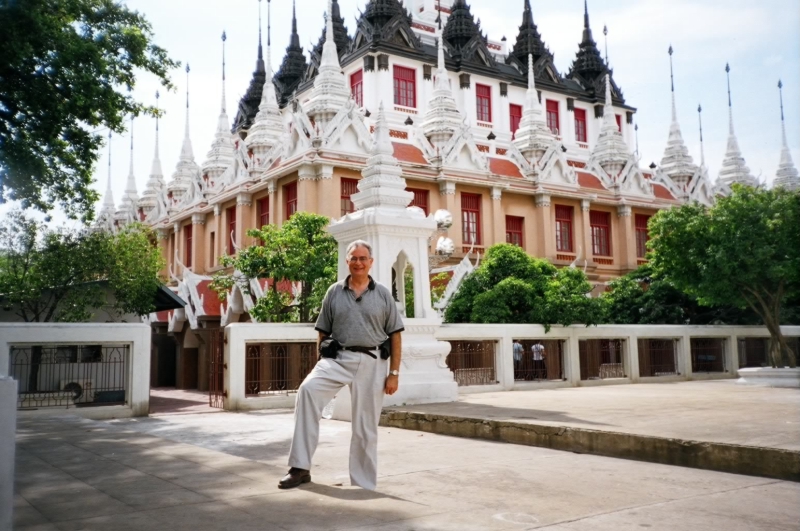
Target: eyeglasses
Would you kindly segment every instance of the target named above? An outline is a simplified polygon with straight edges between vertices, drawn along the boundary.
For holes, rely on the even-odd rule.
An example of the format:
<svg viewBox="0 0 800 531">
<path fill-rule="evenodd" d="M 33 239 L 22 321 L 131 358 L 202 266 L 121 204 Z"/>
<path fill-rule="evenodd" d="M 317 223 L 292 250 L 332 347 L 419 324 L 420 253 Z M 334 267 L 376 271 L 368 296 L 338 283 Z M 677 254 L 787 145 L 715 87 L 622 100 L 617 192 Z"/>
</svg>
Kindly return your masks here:
<svg viewBox="0 0 800 531">
<path fill-rule="evenodd" d="M 367 263 L 372 259 L 370 257 L 366 257 L 362 256 L 358 257 L 352 256 L 346 261 L 350 262 L 354 262 Z"/>
</svg>

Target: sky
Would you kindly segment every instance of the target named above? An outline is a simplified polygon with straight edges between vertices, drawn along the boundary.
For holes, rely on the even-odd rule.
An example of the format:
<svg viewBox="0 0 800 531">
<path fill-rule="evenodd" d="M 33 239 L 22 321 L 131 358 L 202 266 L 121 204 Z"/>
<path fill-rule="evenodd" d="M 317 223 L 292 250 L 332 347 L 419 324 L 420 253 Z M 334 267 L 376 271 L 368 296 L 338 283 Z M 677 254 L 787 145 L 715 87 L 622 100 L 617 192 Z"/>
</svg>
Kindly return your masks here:
<svg viewBox="0 0 800 531">
<path fill-rule="evenodd" d="M 637 108 L 636 119 L 642 166 L 661 161 L 671 123 L 669 49 L 672 44 L 677 112 L 684 140 L 697 164 L 700 157 L 697 106 L 701 103 L 705 157 L 711 179 L 715 181 L 724 156 L 728 134 L 728 107 L 725 64 L 729 62 L 734 124 L 742 154 L 755 177 L 773 181 L 782 148 L 778 80 L 782 80 L 787 139 L 796 165 L 800 159 L 800 0 L 588 0 L 590 22 L 597 45 L 604 51 L 603 25 L 608 27 L 607 45 L 609 62 L 627 103 Z M 164 177 L 168 183 L 177 163 L 184 134 L 186 77 L 183 65 L 190 63 L 189 89 L 191 138 L 196 162 L 201 165 L 211 145 L 220 109 L 222 66 L 222 31 L 226 31 L 226 101 L 229 120 L 234 120 L 237 103 L 246 90 L 255 64 L 258 39 L 258 0 L 127 0 L 127 6 L 144 14 L 152 24 L 155 42 L 184 64 L 172 74 L 177 91 L 167 93 L 153 76 L 142 73 L 134 90 L 135 97 L 146 103 L 155 103 L 155 91 L 161 90 L 160 106 L 167 114 L 160 121 L 160 153 Z M 578 48 L 583 28 L 583 0 L 531 0 L 534 20 L 562 75 L 566 74 Z M 522 16 L 523 0 L 471 0 L 472 11 L 491 40 L 506 36 L 513 45 Z M 155 134 L 155 119 L 142 116 L 133 122 L 134 143 L 133 164 L 139 194 L 144 189 L 151 166 Z M 273 70 L 277 70 L 288 44 L 291 25 L 291 0 L 271 0 L 271 53 Z M 318 41 L 328 0 L 297 0 L 298 32 L 305 51 Z M 111 139 L 111 177 L 114 200 L 119 205 L 129 171 L 131 132 Z M 357 16 L 368 0 L 339 0 L 341 13 L 351 35 L 355 32 Z M 95 172 L 95 189 L 104 193 L 108 173 L 108 149 L 104 147 Z M 261 2 L 266 53 L 267 1 Z M 53 221 L 65 220 L 64 216 L 56 213 Z"/>
</svg>

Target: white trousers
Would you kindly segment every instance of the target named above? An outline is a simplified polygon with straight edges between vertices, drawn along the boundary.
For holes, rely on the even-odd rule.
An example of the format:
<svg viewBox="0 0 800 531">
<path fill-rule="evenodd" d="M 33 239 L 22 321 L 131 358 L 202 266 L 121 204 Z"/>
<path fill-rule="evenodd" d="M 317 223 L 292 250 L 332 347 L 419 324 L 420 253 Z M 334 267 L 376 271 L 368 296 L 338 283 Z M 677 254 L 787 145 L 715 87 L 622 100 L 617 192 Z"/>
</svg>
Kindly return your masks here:
<svg viewBox="0 0 800 531">
<path fill-rule="evenodd" d="M 370 490 L 375 490 L 377 483 L 377 429 L 381 412 L 388 366 L 388 360 L 381 360 L 379 350 L 374 351 L 377 360 L 363 353 L 340 350 L 336 359 L 322 358 L 302 383 L 298 391 L 295 408 L 295 429 L 290 451 L 289 466 L 309 470 L 319 437 L 319 424 L 323 409 L 344 385 L 350 386 L 352 414 L 349 464 L 351 484 Z"/>
</svg>

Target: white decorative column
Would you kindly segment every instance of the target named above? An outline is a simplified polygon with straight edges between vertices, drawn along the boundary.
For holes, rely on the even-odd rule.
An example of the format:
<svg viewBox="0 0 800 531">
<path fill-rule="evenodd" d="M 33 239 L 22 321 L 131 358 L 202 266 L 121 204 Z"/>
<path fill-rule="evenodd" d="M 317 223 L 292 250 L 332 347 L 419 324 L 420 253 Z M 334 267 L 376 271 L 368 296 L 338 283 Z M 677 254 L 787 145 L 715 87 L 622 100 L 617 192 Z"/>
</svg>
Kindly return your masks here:
<svg viewBox="0 0 800 531">
<path fill-rule="evenodd" d="M 329 231 L 339 243 L 339 279 L 345 278 L 348 273 L 345 257 L 346 248 L 354 240 L 363 239 L 372 245 L 374 262 L 371 272 L 373 278 L 391 289 L 393 265 L 410 264 L 413 268 L 415 318 L 404 319 L 405 329 L 402 335 L 403 349 L 398 392 L 391 396 L 384 396 L 384 406 L 407 404 L 456 401 L 458 394 L 457 385 L 445 362 L 451 345 L 434 337 L 442 321 L 431 305 L 428 257 L 429 240 L 438 226 L 432 216 L 425 216 L 419 208 L 408 207 L 414 195 L 405 190 L 406 183 L 402 175 L 402 170 L 393 154 L 393 150 L 382 104 L 375 124 L 374 143 L 358 186 L 359 191 L 350 198 L 358 210 L 330 224 Z M 334 418 L 347 418 L 349 414 L 348 393 L 341 393 L 337 396 Z M 404 271 L 396 271 L 395 279 L 398 295 L 404 291 Z"/>
</svg>

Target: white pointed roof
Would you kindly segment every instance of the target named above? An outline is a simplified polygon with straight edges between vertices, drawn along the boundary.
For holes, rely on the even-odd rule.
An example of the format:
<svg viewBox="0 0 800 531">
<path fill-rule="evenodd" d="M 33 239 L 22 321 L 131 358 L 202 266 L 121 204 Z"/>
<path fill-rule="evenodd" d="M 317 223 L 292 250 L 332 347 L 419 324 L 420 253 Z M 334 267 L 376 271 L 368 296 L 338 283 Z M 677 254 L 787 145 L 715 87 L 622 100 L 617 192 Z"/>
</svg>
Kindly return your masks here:
<svg viewBox="0 0 800 531">
<path fill-rule="evenodd" d="M 629 149 L 620 132 L 615 118 L 611 98 L 611 91 L 610 76 L 606 73 L 605 80 L 605 100 L 603 120 L 597 142 L 591 154 L 591 159 L 604 168 L 616 168 L 617 172 L 621 170 L 629 159 L 630 155 Z M 612 178 L 616 175 L 610 175 Z"/>
<path fill-rule="evenodd" d="M 113 193 L 111 185 L 111 133 L 109 132 L 108 170 L 107 185 L 102 204 L 94 225 L 94 228 L 101 230 L 114 230 L 114 225 L 115 203 L 113 197 Z"/>
<path fill-rule="evenodd" d="M 520 123 L 515 135 L 513 142 L 522 154 L 529 158 L 536 156 L 537 158 L 553 145 L 555 137 L 547 126 L 539 100 L 534 78 L 533 63 L 533 55 L 528 54 L 528 86 Z"/>
<path fill-rule="evenodd" d="M 190 190 L 194 186 L 193 179 L 198 178 L 200 169 L 194 159 L 192 145 L 190 137 L 188 93 L 187 94 L 187 101 L 185 125 L 185 132 L 181 151 L 176 168 L 172 175 L 172 178 L 167 187 L 168 192 L 172 192 L 173 201 L 179 201 L 186 192 Z"/>
<path fill-rule="evenodd" d="M 307 114 L 318 123 L 324 123 L 332 119 L 350 98 L 350 91 L 340 65 L 334 37 L 332 9 L 332 1 L 328 0 L 328 5 L 326 27 L 326 38 L 323 48 L 322 56 L 318 72 L 306 108 Z"/>
<path fill-rule="evenodd" d="M 229 119 L 226 110 L 226 96 L 224 71 L 223 73 L 222 91 L 221 102 L 221 108 L 215 133 L 210 150 L 206 153 L 206 159 L 203 163 L 201 172 L 215 178 L 222 174 L 229 166 L 233 165 L 234 159 L 234 149 L 231 137 Z"/>
<path fill-rule="evenodd" d="M 115 219 L 124 223 L 136 220 L 138 216 L 137 215 L 138 194 L 135 177 L 133 161 L 134 157 L 133 146 L 133 130 L 131 124 L 131 147 L 129 169 L 126 185 L 119 208 L 115 215 Z"/>
<path fill-rule="evenodd" d="M 393 148 L 383 107 L 381 102 L 374 130 L 374 138 L 365 167 L 362 171 L 363 178 L 359 180 L 358 187 L 359 192 L 350 197 L 358 211 L 368 208 L 374 207 L 392 211 L 404 211 L 413 199 L 413 193 L 405 190 L 406 182 L 402 175 L 402 169 L 393 154 Z"/>
<path fill-rule="evenodd" d="M 440 31 L 438 36 L 437 69 L 433 96 L 428 105 L 422 124 L 422 129 L 426 137 L 430 138 L 433 144 L 443 144 L 460 128 L 464 118 L 459 111 L 451 89 L 447 72 L 445 67 L 444 50 L 442 32 Z"/>
<path fill-rule="evenodd" d="M 166 186 L 161 165 L 159 154 L 159 136 L 158 124 L 156 121 L 156 129 L 154 155 L 149 176 L 144 190 L 141 197 L 137 203 L 138 207 L 147 215 L 156 207 L 158 199 L 158 195 L 163 192 Z"/>
<path fill-rule="evenodd" d="M 750 170 L 746 165 L 745 160 L 742 156 L 734 130 L 732 114 L 732 109 L 729 105 L 729 133 L 726 151 L 718 178 L 718 182 L 729 186 L 735 183 L 756 187 L 758 183 L 757 179 L 751 174 Z"/>
<path fill-rule="evenodd" d="M 782 147 L 779 165 L 773 185 L 773 187 L 781 187 L 791 191 L 795 191 L 800 190 L 800 175 L 798 175 L 798 171 L 793 162 L 789 148 L 787 143 L 784 117 L 782 99 L 781 93 L 781 116 L 782 138 Z M 778 88 L 782 90 L 782 84 L 779 80 Z"/>
<path fill-rule="evenodd" d="M 257 113 L 245 139 L 245 145 L 252 150 L 257 157 L 263 156 L 273 146 L 278 142 L 283 131 L 283 122 L 277 99 L 275 87 L 273 83 L 273 74 L 271 64 L 271 50 L 270 41 L 268 40 L 267 50 L 266 73 L 265 81 L 262 90 L 262 96 Z"/>
<path fill-rule="evenodd" d="M 684 142 L 677 118 L 674 86 L 673 84 L 671 92 L 672 118 L 667 143 L 664 154 L 661 161 L 660 168 L 666 175 L 678 184 L 685 186 L 690 178 L 696 174 L 698 167 L 694 163 Z M 673 51 L 670 46 L 670 53 Z"/>
</svg>

